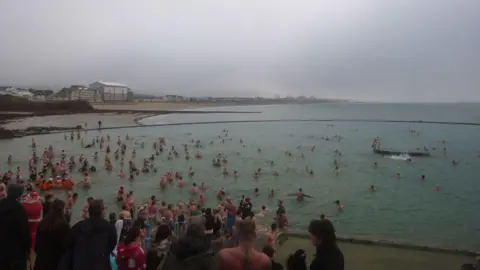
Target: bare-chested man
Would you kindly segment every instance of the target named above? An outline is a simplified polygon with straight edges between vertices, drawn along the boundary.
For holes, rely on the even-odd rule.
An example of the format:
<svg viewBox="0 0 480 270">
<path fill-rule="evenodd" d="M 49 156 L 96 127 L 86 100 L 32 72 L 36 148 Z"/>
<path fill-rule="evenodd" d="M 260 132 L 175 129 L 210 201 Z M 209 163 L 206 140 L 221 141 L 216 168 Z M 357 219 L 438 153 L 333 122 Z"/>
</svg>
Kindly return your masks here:
<svg viewBox="0 0 480 270">
<path fill-rule="evenodd" d="M 222 249 L 219 253 L 219 270 L 241 270 L 245 269 L 254 270 L 264 270 L 271 269 L 271 262 L 268 256 L 255 250 L 254 246 L 254 242 L 256 238 L 256 227 L 251 218 L 247 218 L 243 220 L 236 222 L 236 231 L 238 232 L 239 242 L 238 247 Z"/>
<path fill-rule="evenodd" d="M 231 198 L 229 196 L 226 200 L 227 218 L 226 224 L 227 232 L 232 232 L 233 227 L 235 223 L 237 208 L 235 204 L 233 203 Z"/>
<path fill-rule="evenodd" d="M 67 205 L 65 211 L 65 215 L 66 221 L 69 223 L 71 221 L 72 209 L 75 204 L 76 204 L 78 197 L 78 193 L 72 193 L 74 194 L 70 196 L 69 194 L 68 199 Z"/>
</svg>

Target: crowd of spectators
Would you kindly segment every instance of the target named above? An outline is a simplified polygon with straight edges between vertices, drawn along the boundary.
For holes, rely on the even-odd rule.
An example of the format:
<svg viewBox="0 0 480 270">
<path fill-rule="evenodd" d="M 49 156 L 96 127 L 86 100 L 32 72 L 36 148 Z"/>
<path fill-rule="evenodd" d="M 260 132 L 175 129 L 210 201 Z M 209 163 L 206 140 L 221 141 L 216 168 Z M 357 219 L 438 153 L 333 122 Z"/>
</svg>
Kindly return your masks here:
<svg viewBox="0 0 480 270">
<path fill-rule="evenodd" d="M 19 200 L 23 193 L 23 185 L 9 185 L 5 196 L 0 197 L 0 270 L 24 270 L 29 268 L 36 270 L 104 270 L 116 269 L 121 270 L 207 270 L 211 269 L 228 270 L 257 270 L 277 269 L 300 270 L 304 269 L 317 270 L 344 270 L 344 256 L 337 246 L 334 227 L 327 219 L 310 221 L 309 232 L 316 249 L 316 257 L 308 259 L 312 262 L 307 266 L 307 256 L 305 250 L 297 250 L 283 262 L 275 260 L 276 246 L 270 241 L 258 248 L 259 235 L 255 222 L 251 216 L 237 217 L 234 224 L 232 233 L 220 233 L 217 239 L 212 232 L 221 229 L 216 226 L 215 217 L 209 210 L 202 214 L 202 218 L 188 224 L 182 234 L 176 235 L 169 224 L 159 223 L 153 229 L 149 227 L 148 219 L 140 210 L 135 220 L 129 219 L 129 215 L 121 211 L 118 215 L 111 213 L 106 220 L 106 211 L 102 200 L 90 200 L 88 207 L 88 217 L 76 223 L 71 228 L 65 216 L 65 202 L 59 199 L 46 198 L 44 204 L 44 215 L 37 228 L 35 243 L 32 248 L 32 238 L 29 228 L 29 219 Z"/>
</svg>

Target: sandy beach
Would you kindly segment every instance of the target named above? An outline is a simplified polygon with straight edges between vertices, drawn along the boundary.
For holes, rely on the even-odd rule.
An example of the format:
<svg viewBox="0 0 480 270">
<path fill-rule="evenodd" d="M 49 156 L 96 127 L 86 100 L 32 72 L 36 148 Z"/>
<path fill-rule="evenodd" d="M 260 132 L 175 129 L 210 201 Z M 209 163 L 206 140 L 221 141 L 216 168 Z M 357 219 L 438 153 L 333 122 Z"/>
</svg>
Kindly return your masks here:
<svg viewBox="0 0 480 270">
<path fill-rule="evenodd" d="M 74 127 L 78 125 L 85 127 L 85 123 L 87 123 L 87 128 L 96 128 L 98 125 L 98 121 L 102 121 L 102 127 L 127 126 L 135 125 L 137 119 L 150 116 L 149 114 L 129 114 L 107 113 L 91 113 L 89 114 L 54 115 L 37 117 L 34 116 L 18 119 L 8 122 L 1 126 L 6 129 L 25 129 L 29 127 L 46 127 L 50 126 L 55 127 Z"/>
</svg>

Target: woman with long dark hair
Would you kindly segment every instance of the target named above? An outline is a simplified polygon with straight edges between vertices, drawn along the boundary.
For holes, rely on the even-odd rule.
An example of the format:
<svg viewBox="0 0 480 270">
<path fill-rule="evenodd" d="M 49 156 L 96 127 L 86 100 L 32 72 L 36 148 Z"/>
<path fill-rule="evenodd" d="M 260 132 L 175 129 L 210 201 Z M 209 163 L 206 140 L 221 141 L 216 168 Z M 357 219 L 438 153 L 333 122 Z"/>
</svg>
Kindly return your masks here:
<svg viewBox="0 0 480 270">
<path fill-rule="evenodd" d="M 343 254 L 337 245 L 336 240 L 336 236 L 334 227 L 332 223 L 326 219 L 321 220 L 315 220 L 311 221 L 308 230 L 311 236 L 312 242 L 316 248 L 316 253 L 315 257 L 310 266 L 310 270 L 321 270 L 325 269 L 336 270 L 344 270 L 344 259 Z"/>
<path fill-rule="evenodd" d="M 151 246 L 148 250 L 146 260 L 147 270 L 156 270 L 157 268 L 165 257 L 169 250 L 172 242 L 171 240 L 172 232 L 169 226 L 165 224 L 161 224 L 157 229 L 155 236 L 152 242 L 151 241 Z"/>
<path fill-rule="evenodd" d="M 36 238 L 35 249 L 36 257 L 34 270 L 44 270 L 56 269 L 60 260 L 66 249 L 67 244 L 71 236 L 71 229 L 65 218 L 64 212 L 65 206 L 65 202 L 61 200 L 58 199 L 54 200 L 48 213 L 40 223 L 37 231 Z"/>
</svg>

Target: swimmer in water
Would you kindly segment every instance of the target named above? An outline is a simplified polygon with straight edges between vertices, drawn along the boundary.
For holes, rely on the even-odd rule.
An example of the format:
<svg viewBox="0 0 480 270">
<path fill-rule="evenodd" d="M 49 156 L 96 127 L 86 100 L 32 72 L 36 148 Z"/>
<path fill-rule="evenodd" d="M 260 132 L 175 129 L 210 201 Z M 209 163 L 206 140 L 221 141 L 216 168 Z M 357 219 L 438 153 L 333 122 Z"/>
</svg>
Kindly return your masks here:
<svg viewBox="0 0 480 270">
<path fill-rule="evenodd" d="M 178 180 L 178 184 L 177 182 L 178 187 L 183 187 L 184 185 L 184 181 L 182 177 L 181 176 Z"/>
<path fill-rule="evenodd" d="M 234 177 L 238 177 L 239 175 L 237 171 L 234 171 Z"/>
<path fill-rule="evenodd" d="M 423 182 L 425 181 L 425 175 L 422 175 L 420 181 Z"/>
<path fill-rule="evenodd" d="M 337 205 L 337 209 L 340 211 L 343 211 L 343 206 L 338 199 L 337 201 L 336 199 L 335 204 Z"/>
<path fill-rule="evenodd" d="M 338 166 L 336 166 L 335 169 L 335 173 L 338 175 L 340 171 Z"/>
<path fill-rule="evenodd" d="M 371 192 L 372 191 L 376 191 L 376 189 L 373 184 L 369 186 L 371 187 L 369 188 Z"/>
<path fill-rule="evenodd" d="M 123 171 L 124 170 L 120 170 L 119 177 L 123 178 L 125 175 Z"/>
<path fill-rule="evenodd" d="M 313 198 L 313 197 L 304 193 L 303 192 L 302 188 L 299 188 L 298 192 L 290 193 L 286 195 L 291 196 L 295 196 L 297 197 L 297 201 L 303 201 L 305 197 L 308 198 Z"/>
<path fill-rule="evenodd" d="M 452 160 L 452 166 L 456 166 L 458 163 L 457 164 L 456 160 Z"/>
<path fill-rule="evenodd" d="M 401 178 L 399 177 L 401 176 L 399 172 L 397 172 L 396 175 L 397 178 Z"/>
<path fill-rule="evenodd" d="M 311 175 L 315 174 L 314 173 L 313 170 L 312 170 L 308 168 L 310 167 L 306 166 L 306 172 Z"/>
<path fill-rule="evenodd" d="M 260 189 L 256 188 L 254 190 L 254 196 L 259 196 L 260 195 L 259 190 Z"/>
<path fill-rule="evenodd" d="M 196 183 L 194 182 L 192 185 L 192 193 L 195 194 L 198 192 L 198 188 Z"/>
<path fill-rule="evenodd" d="M 204 185 L 203 181 L 200 187 L 200 190 L 204 191 L 205 190 L 208 188 Z"/>
<path fill-rule="evenodd" d="M 273 176 L 278 177 L 279 175 L 280 174 L 276 171 L 273 171 L 272 174 Z"/>
<path fill-rule="evenodd" d="M 378 163 L 376 162 L 374 162 L 374 166 L 377 167 L 378 167 Z"/>
<path fill-rule="evenodd" d="M 117 194 L 116 198 L 118 202 L 123 201 L 124 199 L 125 193 L 123 185 L 122 187 L 121 185 L 118 191 L 117 190 Z"/>
</svg>

